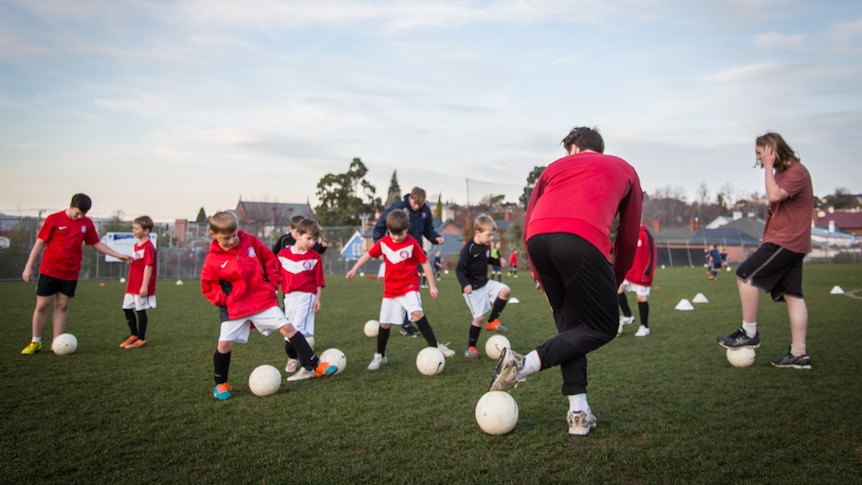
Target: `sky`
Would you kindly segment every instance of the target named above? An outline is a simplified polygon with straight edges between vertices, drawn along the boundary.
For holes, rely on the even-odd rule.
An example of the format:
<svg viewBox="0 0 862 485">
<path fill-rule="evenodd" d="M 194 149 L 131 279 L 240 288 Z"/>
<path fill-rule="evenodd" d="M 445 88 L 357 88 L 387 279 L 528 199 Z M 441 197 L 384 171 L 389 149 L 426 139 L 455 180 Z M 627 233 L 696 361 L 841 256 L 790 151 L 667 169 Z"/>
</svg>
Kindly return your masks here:
<svg viewBox="0 0 862 485">
<path fill-rule="evenodd" d="M 712 201 L 720 190 L 735 199 L 764 191 L 762 171 L 754 168 L 754 138 L 770 130 L 782 134 L 811 172 L 816 196 L 825 196 L 839 189 L 862 193 L 862 165 L 856 159 L 862 145 L 862 5 L 859 1 L 749 0 L 582 0 L 418 1 L 380 0 L 283 1 L 167 0 L 6 0 L 0 4 L 0 214 L 27 215 L 66 208 L 73 193 L 85 192 L 95 201 L 90 216 L 108 217 L 119 212 L 128 220 L 146 213 L 161 223 L 236 207 L 238 200 L 317 204 L 317 184 L 326 173 L 346 173 L 353 158 L 359 157 L 369 170 L 366 177 L 384 200 L 394 171 L 402 191 L 421 185 L 433 200 L 472 204 L 493 193 L 516 203 L 532 170 L 564 156 L 560 141 L 574 126 L 597 127 L 605 138 L 606 152 L 624 158 L 635 167 L 648 194 L 679 193 L 692 202 L 705 192 Z"/>
</svg>

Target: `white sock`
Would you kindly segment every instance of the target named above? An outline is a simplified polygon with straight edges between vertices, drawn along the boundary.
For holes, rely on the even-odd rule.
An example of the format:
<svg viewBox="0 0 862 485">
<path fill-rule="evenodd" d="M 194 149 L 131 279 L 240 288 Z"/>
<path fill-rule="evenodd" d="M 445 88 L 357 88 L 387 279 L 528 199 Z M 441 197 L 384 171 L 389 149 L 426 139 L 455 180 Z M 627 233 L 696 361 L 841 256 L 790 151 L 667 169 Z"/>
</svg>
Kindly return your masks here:
<svg viewBox="0 0 862 485">
<path fill-rule="evenodd" d="M 569 411 L 583 411 L 589 413 L 590 408 L 587 402 L 586 393 L 580 393 L 582 394 L 570 395 L 568 396 L 569 400 Z"/>
<path fill-rule="evenodd" d="M 537 372 L 541 369 L 541 361 L 537 351 L 533 350 L 524 357 L 524 363 L 523 367 L 517 376 L 518 379 L 522 379 L 531 374 Z"/>
<path fill-rule="evenodd" d="M 41 337 L 34 337 L 30 340 L 33 342 L 37 343 L 41 343 L 42 339 Z"/>
<path fill-rule="evenodd" d="M 757 333 L 757 324 L 756 322 L 750 323 L 743 321 L 742 326 L 748 336 L 748 337 L 753 338 Z"/>
</svg>

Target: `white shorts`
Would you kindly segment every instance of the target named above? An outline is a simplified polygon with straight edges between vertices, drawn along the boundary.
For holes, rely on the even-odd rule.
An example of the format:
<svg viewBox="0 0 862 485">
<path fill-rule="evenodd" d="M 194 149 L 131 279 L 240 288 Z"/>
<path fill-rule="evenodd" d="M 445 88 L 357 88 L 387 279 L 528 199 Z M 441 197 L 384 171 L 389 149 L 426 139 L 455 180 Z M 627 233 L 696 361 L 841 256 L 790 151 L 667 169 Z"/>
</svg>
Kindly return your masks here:
<svg viewBox="0 0 862 485">
<path fill-rule="evenodd" d="M 156 308 L 156 296 L 152 295 L 142 298 L 137 294 L 125 293 L 122 308 L 125 309 L 134 309 L 137 311 L 141 311 L 153 308 Z"/>
<path fill-rule="evenodd" d="M 391 298 L 385 298 L 382 300 L 379 318 L 379 322 L 399 326 L 404 322 L 405 312 L 409 315 L 417 311 L 422 312 L 421 298 L 419 291 L 413 291 L 399 297 Z"/>
<path fill-rule="evenodd" d="M 486 285 L 478 289 L 473 289 L 472 294 L 463 294 L 465 300 L 473 318 L 478 318 L 488 312 L 492 307 L 493 303 L 501 291 L 508 288 L 508 286 L 494 280 L 489 280 Z"/>
<path fill-rule="evenodd" d="M 313 304 L 317 294 L 305 292 L 292 292 L 284 295 L 284 313 L 287 319 L 293 324 L 296 329 L 306 337 L 310 337 L 314 335 L 315 314 L 313 310 Z"/>
<path fill-rule="evenodd" d="M 623 285 L 624 290 L 630 292 L 636 293 L 636 295 L 646 297 L 650 295 L 650 286 L 643 286 L 632 283 L 627 280 L 624 280 Z"/>
<path fill-rule="evenodd" d="M 229 341 L 241 343 L 247 343 L 250 330 L 250 324 L 254 323 L 255 327 L 262 335 L 267 336 L 273 332 L 290 323 L 278 306 L 273 307 L 253 315 L 234 320 L 222 321 L 220 329 L 219 341 Z"/>
</svg>

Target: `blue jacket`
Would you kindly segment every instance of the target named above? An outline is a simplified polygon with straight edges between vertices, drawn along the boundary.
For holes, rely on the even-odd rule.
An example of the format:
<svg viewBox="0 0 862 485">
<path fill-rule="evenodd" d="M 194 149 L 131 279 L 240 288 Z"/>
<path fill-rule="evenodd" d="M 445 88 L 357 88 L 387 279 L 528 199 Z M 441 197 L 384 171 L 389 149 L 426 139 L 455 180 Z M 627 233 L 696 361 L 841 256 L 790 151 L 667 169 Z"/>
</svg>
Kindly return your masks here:
<svg viewBox="0 0 862 485">
<path fill-rule="evenodd" d="M 418 211 L 413 211 L 410 204 L 409 194 L 404 196 L 403 200 L 395 202 L 382 213 L 375 225 L 372 238 L 375 243 L 387 234 L 386 221 L 386 216 L 393 210 L 399 209 L 404 210 L 409 214 L 409 226 L 407 232 L 422 245 L 422 240 L 423 236 L 429 240 L 432 244 L 436 244 L 436 239 L 441 236 L 434 230 L 433 223 L 433 216 L 428 205 L 424 204 Z"/>
</svg>

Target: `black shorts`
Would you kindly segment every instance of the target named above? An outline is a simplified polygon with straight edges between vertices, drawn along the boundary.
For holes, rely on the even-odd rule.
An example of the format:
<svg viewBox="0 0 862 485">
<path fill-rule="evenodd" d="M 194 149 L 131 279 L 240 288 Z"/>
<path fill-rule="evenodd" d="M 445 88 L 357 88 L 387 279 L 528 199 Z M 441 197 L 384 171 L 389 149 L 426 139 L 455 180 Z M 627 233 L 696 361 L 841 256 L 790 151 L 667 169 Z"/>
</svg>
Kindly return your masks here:
<svg viewBox="0 0 862 485">
<path fill-rule="evenodd" d="M 783 295 L 787 294 L 792 297 L 803 298 L 802 285 L 802 270 L 805 254 L 797 253 L 790 251 L 772 243 L 764 243 L 737 268 L 736 276 L 744 281 L 749 281 L 755 286 L 771 294 L 773 301 L 783 301 Z"/>
<path fill-rule="evenodd" d="M 52 296 L 58 293 L 61 293 L 69 297 L 74 297 L 78 280 L 64 280 L 56 278 L 40 273 L 36 291 L 37 296 Z"/>
</svg>

